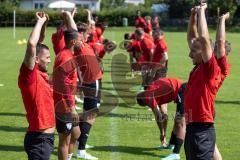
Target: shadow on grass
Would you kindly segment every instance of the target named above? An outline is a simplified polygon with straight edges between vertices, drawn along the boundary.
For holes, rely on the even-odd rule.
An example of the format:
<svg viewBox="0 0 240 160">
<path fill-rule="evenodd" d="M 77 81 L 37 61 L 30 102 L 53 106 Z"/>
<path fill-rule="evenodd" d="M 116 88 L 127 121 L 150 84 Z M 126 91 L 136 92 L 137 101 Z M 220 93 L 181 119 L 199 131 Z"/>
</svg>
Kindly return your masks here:
<svg viewBox="0 0 240 160">
<path fill-rule="evenodd" d="M 0 126 L 0 131 L 13 132 L 26 132 L 27 129 L 23 127 L 8 126 L 7 126 Z"/>
<path fill-rule="evenodd" d="M 20 113 L 16 113 L 6 112 L 2 112 L 1 111 L 0 116 L 14 116 L 25 117 L 26 115 L 27 114 Z"/>
<path fill-rule="evenodd" d="M 124 119 L 125 115 L 124 114 L 110 113 L 103 116 L 105 117 L 118 118 Z"/>
<path fill-rule="evenodd" d="M 235 100 L 237 101 L 228 101 L 216 100 L 215 103 L 218 104 L 227 104 L 240 105 L 240 101 Z"/>
<path fill-rule="evenodd" d="M 128 146 L 94 146 L 96 147 L 90 150 L 92 150 L 102 152 L 112 152 L 125 153 L 137 155 L 142 155 L 146 156 L 157 157 L 162 158 L 166 156 L 160 155 L 158 155 L 152 152 L 156 150 L 153 148 L 136 147 Z"/>
<path fill-rule="evenodd" d="M 0 151 L 10 151 L 19 152 L 23 152 L 24 151 L 24 147 L 22 146 L 16 146 L 4 145 L 0 144 Z"/>
</svg>

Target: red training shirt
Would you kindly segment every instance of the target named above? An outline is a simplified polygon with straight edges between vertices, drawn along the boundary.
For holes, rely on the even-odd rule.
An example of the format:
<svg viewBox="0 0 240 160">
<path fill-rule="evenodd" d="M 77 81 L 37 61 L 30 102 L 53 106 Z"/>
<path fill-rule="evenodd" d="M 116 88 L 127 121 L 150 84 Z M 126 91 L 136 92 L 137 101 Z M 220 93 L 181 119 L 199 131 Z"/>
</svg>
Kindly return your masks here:
<svg viewBox="0 0 240 160">
<path fill-rule="evenodd" d="M 93 48 L 94 51 L 97 56 L 98 57 L 102 59 L 104 56 L 106 52 L 105 52 L 104 48 L 104 44 L 100 43 L 92 43 L 88 44 Z"/>
<path fill-rule="evenodd" d="M 160 105 L 171 102 L 172 101 L 176 101 L 178 93 L 179 90 L 183 82 L 182 80 L 174 78 L 161 78 L 155 81 L 147 87 L 147 89 L 145 93 L 146 99 L 148 106 L 149 106 L 154 109 L 155 107 L 156 109 L 157 105 Z"/>
<path fill-rule="evenodd" d="M 57 32 L 52 34 L 52 38 L 53 48 L 56 56 L 65 46 L 64 33 L 64 27 L 60 27 L 57 31 Z"/>
<path fill-rule="evenodd" d="M 168 51 L 168 48 L 166 43 L 164 39 L 162 38 L 160 39 L 158 39 L 154 41 L 155 45 L 156 46 L 154 51 L 153 58 L 152 62 L 156 62 L 156 63 L 160 62 L 162 58 L 162 54 Z"/>
<path fill-rule="evenodd" d="M 146 22 L 144 18 L 140 16 L 141 17 L 138 17 L 135 21 L 135 27 L 138 28 L 143 28 L 144 29 L 146 25 Z"/>
<path fill-rule="evenodd" d="M 71 51 L 67 48 L 65 48 L 61 51 L 60 51 L 58 55 L 56 56 L 54 65 L 53 70 L 53 78 L 52 76 L 53 82 L 53 88 L 54 90 L 53 94 L 55 109 L 56 112 L 61 113 L 69 113 L 73 111 L 75 106 L 75 96 L 77 87 L 77 74 L 76 65 L 74 60 L 74 56 Z"/>
<path fill-rule="evenodd" d="M 80 47 L 80 50 L 77 52 L 75 52 L 76 57 L 76 61 L 81 72 L 82 82 L 86 84 L 96 83 L 94 82 L 97 80 L 102 79 L 102 72 L 101 67 L 94 52 L 93 48 L 89 45 L 87 43 L 83 42 Z"/>
<path fill-rule="evenodd" d="M 221 72 L 214 55 L 214 53 L 211 58 L 208 62 L 204 63 L 203 62 L 199 65 L 194 68 L 190 74 L 189 78 L 184 94 L 184 109 L 186 121 L 188 123 L 194 122 L 207 123 L 213 123 L 214 121 L 214 105 L 215 97 L 219 88 L 219 87 L 221 80 Z"/>
<path fill-rule="evenodd" d="M 150 62 L 150 54 L 152 54 L 151 52 L 155 47 L 155 46 L 152 40 L 151 40 L 146 36 L 144 34 L 144 37 L 140 42 L 141 56 L 139 58 L 139 62 L 142 63 L 146 62 Z"/>
<path fill-rule="evenodd" d="M 53 93 L 51 88 L 49 84 L 48 77 L 47 73 L 41 72 L 38 68 L 36 64 L 32 71 L 26 67 L 24 63 L 23 63 L 20 69 L 20 73 L 18 79 L 18 85 L 21 91 L 22 97 L 26 112 L 26 117 L 29 124 L 28 131 L 31 132 L 35 132 L 37 131 L 55 127 L 55 116 L 53 98 Z"/>
</svg>

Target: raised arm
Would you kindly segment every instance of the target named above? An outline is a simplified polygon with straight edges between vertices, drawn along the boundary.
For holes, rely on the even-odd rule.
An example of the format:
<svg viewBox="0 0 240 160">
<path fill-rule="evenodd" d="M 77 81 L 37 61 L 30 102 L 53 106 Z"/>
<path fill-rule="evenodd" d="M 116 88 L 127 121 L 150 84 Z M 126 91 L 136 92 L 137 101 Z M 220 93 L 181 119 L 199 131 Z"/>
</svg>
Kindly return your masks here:
<svg viewBox="0 0 240 160">
<path fill-rule="evenodd" d="M 223 58 L 221 57 L 225 56 L 226 52 L 225 45 L 225 20 L 229 18 L 230 15 L 228 11 L 227 13 L 221 16 L 218 21 L 218 26 L 216 36 L 216 42 L 217 48 L 216 52 L 218 53 L 216 53 L 217 59 Z"/>
<path fill-rule="evenodd" d="M 49 18 L 48 14 L 45 14 L 45 15 L 47 19 L 44 24 L 41 30 L 40 37 L 38 43 L 42 43 L 44 41 L 46 28 L 49 20 Z"/>
<path fill-rule="evenodd" d="M 204 62 L 208 62 L 212 56 L 212 51 L 213 53 L 211 46 L 209 35 L 207 23 L 205 13 L 206 7 L 207 9 L 207 4 L 202 4 L 197 10 L 199 17 L 199 36 L 202 46 L 202 53 L 201 51 L 202 58 Z"/>
<path fill-rule="evenodd" d="M 45 13 L 41 12 L 37 12 L 36 15 L 37 21 L 35 26 L 32 31 L 28 40 L 26 52 L 25 56 L 24 61 L 23 61 L 26 66 L 28 69 L 33 70 L 34 66 L 35 66 L 36 54 L 36 48 L 37 44 L 39 41 L 41 30 L 43 26 L 47 19 Z"/>
<path fill-rule="evenodd" d="M 74 14 L 72 14 L 68 11 L 63 11 L 62 13 L 66 27 L 68 28 L 66 29 L 70 29 L 77 30 L 77 26 L 73 18 Z"/>
<path fill-rule="evenodd" d="M 92 17 L 91 12 L 90 10 L 86 9 L 88 16 L 87 14 L 88 25 L 91 25 L 92 20 L 93 21 Z"/>
<path fill-rule="evenodd" d="M 198 37 L 197 32 L 197 18 L 196 9 L 194 8 L 191 9 L 191 14 L 189 19 L 188 28 L 187 35 L 187 39 L 189 47 L 190 49 L 193 42 L 193 40 L 197 38 Z"/>
</svg>

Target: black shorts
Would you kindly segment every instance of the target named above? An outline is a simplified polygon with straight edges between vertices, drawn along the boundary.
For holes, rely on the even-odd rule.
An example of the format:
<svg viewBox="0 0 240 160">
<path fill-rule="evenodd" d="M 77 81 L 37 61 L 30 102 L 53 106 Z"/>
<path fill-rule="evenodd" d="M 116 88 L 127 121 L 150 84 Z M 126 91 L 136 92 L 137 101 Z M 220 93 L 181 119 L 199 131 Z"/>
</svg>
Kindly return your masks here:
<svg viewBox="0 0 240 160">
<path fill-rule="evenodd" d="M 98 104 L 100 104 L 101 94 L 101 80 L 97 80 L 93 83 L 89 84 L 82 84 L 82 88 L 84 95 L 84 103 L 83 105 L 84 111 L 92 110 L 93 109 L 98 108 Z"/>
<path fill-rule="evenodd" d="M 32 132 L 27 132 L 24 139 L 24 148 L 28 156 L 28 160 L 49 160 L 50 158 L 50 156 L 54 148 L 54 133 L 50 133 Z"/>
<path fill-rule="evenodd" d="M 176 102 L 177 105 L 176 110 L 176 115 L 183 116 L 184 116 L 184 93 L 186 86 L 187 83 L 183 83 L 180 88 L 178 92 L 177 98 L 175 102 Z"/>
<path fill-rule="evenodd" d="M 215 129 L 213 124 L 211 123 L 191 123 L 187 125 L 186 133 L 185 142 L 184 146 L 185 150 L 186 159 L 189 160 L 211 160 L 213 157 L 216 139 Z"/>
<path fill-rule="evenodd" d="M 78 126 L 79 123 L 77 122 L 64 121 L 57 118 L 56 119 L 56 128 L 58 133 L 61 133 L 69 135 L 74 127 Z"/>
</svg>

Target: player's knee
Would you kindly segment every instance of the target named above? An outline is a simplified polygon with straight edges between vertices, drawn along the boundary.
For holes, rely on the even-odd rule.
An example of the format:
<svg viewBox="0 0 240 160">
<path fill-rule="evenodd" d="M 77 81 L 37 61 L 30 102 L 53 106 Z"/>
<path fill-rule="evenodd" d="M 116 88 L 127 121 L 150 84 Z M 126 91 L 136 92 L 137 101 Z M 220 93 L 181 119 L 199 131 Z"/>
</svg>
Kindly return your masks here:
<svg viewBox="0 0 240 160">
<path fill-rule="evenodd" d="M 162 120 L 164 121 L 168 121 L 168 114 L 164 114 L 166 113 L 162 114 Z"/>
</svg>

